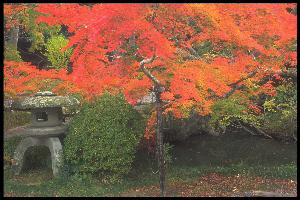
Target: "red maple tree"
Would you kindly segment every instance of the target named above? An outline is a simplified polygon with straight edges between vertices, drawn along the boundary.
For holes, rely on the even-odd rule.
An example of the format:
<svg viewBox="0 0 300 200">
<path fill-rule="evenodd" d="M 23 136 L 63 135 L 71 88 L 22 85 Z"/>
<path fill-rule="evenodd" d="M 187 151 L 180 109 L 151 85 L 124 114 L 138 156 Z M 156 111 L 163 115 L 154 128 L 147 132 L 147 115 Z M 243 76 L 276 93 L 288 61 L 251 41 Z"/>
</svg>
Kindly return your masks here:
<svg viewBox="0 0 300 200">
<path fill-rule="evenodd" d="M 245 98 L 244 92 L 239 90 L 242 86 L 250 88 L 255 86 L 265 77 L 272 75 L 277 79 L 287 70 L 287 62 L 291 68 L 296 66 L 297 54 L 288 47 L 296 38 L 297 20 L 295 15 L 287 10 L 296 6 L 292 4 L 124 4 L 95 4 L 91 6 L 79 4 L 38 4 L 36 10 L 44 15 L 37 18 L 36 23 L 58 24 L 67 26 L 69 32 L 74 34 L 69 37 L 70 43 L 64 48 L 75 47 L 71 59 L 73 66 L 73 72 L 68 76 L 64 70 L 40 71 L 25 63 L 5 62 L 5 91 L 14 93 L 26 90 L 38 90 L 43 85 L 31 81 L 49 78 L 62 80 L 54 89 L 58 92 L 62 90 L 70 92 L 79 92 L 88 100 L 101 94 L 106 90 L 113 92 L 123 92 L 130 104 L 136 104 L 138 99 L 149 93 L 152 86 L 151 82 L 140 69 L 140 62 L 155 55 L 156 59 L 147 67 L 151 72 L 166 88 L 161 97 L 169 102 L 165 107 L 164 113 L 171 112 L 177 117 L 186 117 L 192 108 L 201 115 L 208 115 L 211 111 L 211 107 L 216 100 L 227 97 L 234 93 L 238 93 Z M 262 93 L 269 95 L 277 95 L 272 83 L 268 81 L 251 95 Z M 6 6 L 4 14 L 8 16 L 22 8 L 16 8 L 13 12 L 11 7 Z M 204 44 L 209 44 L 209 51 L 202 53 L 200 47 Z M 149 125 L 154 123 L 152 116 L 149 120 Z M 229 53 L 224 53 L 223 49 L 229 49 Z M 250 109 L 253 103 L 248 99 Z M 151 134 L 145 133 L 148 138 Z"/>
</svg>

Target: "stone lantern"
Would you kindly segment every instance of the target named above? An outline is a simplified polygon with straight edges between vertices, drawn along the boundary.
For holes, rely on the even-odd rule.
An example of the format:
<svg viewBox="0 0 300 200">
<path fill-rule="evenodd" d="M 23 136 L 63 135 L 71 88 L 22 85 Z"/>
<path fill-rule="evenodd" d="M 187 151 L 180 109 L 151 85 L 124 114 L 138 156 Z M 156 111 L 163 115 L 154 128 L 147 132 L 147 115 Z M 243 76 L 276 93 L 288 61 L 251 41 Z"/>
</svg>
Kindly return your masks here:
<svg viewBox="0 0 300 200">
<path fill-rule="evenodd" d="M 45 146 L 49 148 L 51 154 L 52 168 L 54 176 L 57 176 L 59 171 L 59 166 L 61 165 L 61 161 L 62 146 L 59 137 L 67 134 L 68 124 L 63 122 L 63 108 L 75 106 L 79 106 L 79 102 L 76 98 L 61 96 L 57 96 L 51 92 L 38 92 L 35 96 L 27 97 L 23 100 L 18 102 L 15 102 L 12 106 L 14 110 L 26 111 L 30 111 L 32 116 L 30 125 L 15 128 L 8 131 L 7 137 L 20 136 L 23 138 L 17 147 L 14 153 L 14 163 L 13 168 L 16 175 L 20 174 L 22 169 L 24 156 L 26 151 L 29 147 L 36 146 Z"/>
</svg>

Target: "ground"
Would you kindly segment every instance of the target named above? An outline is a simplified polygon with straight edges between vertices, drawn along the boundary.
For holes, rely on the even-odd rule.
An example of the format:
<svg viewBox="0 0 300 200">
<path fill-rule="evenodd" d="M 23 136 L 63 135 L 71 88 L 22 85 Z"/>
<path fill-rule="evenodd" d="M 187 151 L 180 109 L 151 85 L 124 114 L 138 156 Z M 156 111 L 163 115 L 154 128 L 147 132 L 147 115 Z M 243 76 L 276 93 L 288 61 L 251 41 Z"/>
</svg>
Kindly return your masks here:
<svg viewBox="0 0 300 200">
<path fill-rule="evenodd" d="M 196 181 L 190 182 L 172 182 L 167 185 L 166 196 L 175 197 L 228 197 L 232 196 L 236 197 L 240 196 L 243 197 L 249 195 L 253 191 L 259 190 L 272 191 L 276 193 L 297 195 L 297 182 L 287 179 L 283 180 L 277 179 L 268 179 L 260 177 L 235 176 L 226 176 L 219 174 L 215 173 L 211 173 L 205 176 L 199 177 Z M 159 188 L 157 185 L 133 189 L 120 194 L 118 196 L 159 196 L 160 192 Z"/>
<path fill-rule="evenodd" d="M 166 177 L 166 196 L 193 196 L 197 197 L 214 196 L 251 196 L 251 192 L 259 190 L 279 193 L 285 195 L 297 195 L 297 144 L 285 144 L 272 140 L 267 140 L 250 136 L 227 135 L 218 137 L 208 136 L 196 136 L 180 144 L 176 144 L 172 150 L 172 155 L 173 161 L 168 165 Z M 142 151 L 137 153 L 134 163 L 130 172 L 121 183 L 108 184 L 93 177 L 74 176 L 57 178 L 53 178 L 51 168 L 51 164 L 45 159 L 44 164 L 36 168 L 30 168 L 34 164 L 42 163 L 42 160 L 33 159 L 28 161 L 29 168 L 25 168 L 19 176 L 14 176 L 9 169 L 4 170 L 4 196 L 47 196 L 51 197 L 56 196 L 83 196 L 87 197 L 120 196 L 160 196 L 156 163 L 148 153 Z M 43 152 L 40 148 L 37 152 Z"/>
<path fill-rule="evenodd" d="M 175 197 L 227 197 L 250 196 L 252 191 L 262 190 L 263 191 L 270 191 L 282 194 L 283 196 L 288 195 L 297 196 L 297 181 L 289 179 L 283 179 L 265 178 L 257 176 L 239 175 L 241 174 L 227 176 L 220 173 L 209 173 L 198 177 L 192 181 L 168 181 L 167 183 L 166 196 Z M 46 194 L 41 194 L 41 190 L 32 189 L 30 192 L 30 188 L 42 188 L 45 182 L 49 181 L 53 178 L 50 171 L 40 170 L 34 170 L 29 173 L 25 173 L 19 176 L 14 176 L 12 181 L 17 182 L 23 186 L 18 189 L 15 188 L 13 191 L 5 191 L 4 196 L 9 197 L 25 196 L 32 197 L 43 196 Z M 121 192 L 112 192 L 103 193 L 103 196 L 136 197 L 156 197 L 160 195 L 159 184 L 150 184 L 152 185 L 135 187 Z M 52 190 L 49 188 L 47 196 L 78 196 L 71 189 L 69 194 L 66 190 Z M 94 184 L 94 190 L 103 190 L 104 185 L 100 184 Z M 28 189 L 21 189 L 25 186 Z M 81 186 L 82 188 L 77 188 L 80 190 L 85 186 Z M 95 195 L 91 194 L 89 195 L 93 196 Z M 82 196 L 87 196 L 83 194 Z"/>
</svg>

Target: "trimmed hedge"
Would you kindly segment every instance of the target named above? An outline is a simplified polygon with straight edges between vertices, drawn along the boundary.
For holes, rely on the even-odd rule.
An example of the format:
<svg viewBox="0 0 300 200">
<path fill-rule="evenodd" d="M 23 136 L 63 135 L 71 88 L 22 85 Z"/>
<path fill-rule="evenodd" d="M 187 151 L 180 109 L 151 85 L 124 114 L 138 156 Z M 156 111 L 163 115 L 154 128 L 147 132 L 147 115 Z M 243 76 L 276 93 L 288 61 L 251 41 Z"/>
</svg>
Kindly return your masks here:
<svg viewBox="0 0 300 200">
<path fill-rule="evenodd" d="M 99 175 L 105 180 L 110 181 L 121 180 L 120 178 L 129 172 L 133 161 L 138 144 L 143 134 L 145 127 L 145 120 L 131 105 L 127 103 L 123 95 L 121 94 L 114 96 L 106 92 L 105 94 L 98 98 L 92 103 L 83 105 L 82 110 L 75 116 L 70 125 L 69 133 L 65 139 L 64 146 L 64 153 L 65 163 L 71 172 L 81 174 L 88 174 Z"/>
</svg>

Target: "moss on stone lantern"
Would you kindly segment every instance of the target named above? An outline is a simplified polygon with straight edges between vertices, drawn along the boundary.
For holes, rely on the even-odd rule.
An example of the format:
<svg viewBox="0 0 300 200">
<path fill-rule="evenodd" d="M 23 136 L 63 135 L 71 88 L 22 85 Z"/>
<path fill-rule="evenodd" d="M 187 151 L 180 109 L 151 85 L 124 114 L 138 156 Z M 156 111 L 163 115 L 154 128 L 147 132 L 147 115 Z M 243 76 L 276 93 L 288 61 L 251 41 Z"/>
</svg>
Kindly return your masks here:
<svg viewBox="0 0 300 200">
<path fill-rule="evenodd" d="M 80 102 L 76 98 L 72 97 L 64 96 L 57 96 L 51 92 L 48 91 L 44 92 L 39 92 L 34 95 L 36 96 L 27 97 L 21 101 L 16 102 L 12 105 L 13 109 L 17 110 L 26 111 L 30 111 L 32 114 L 31 126 L 36 127 L 45 127 L 58 126 L 62 124 L 63 120 L 63 108 L 67 107 L 78 106 Z"/>
<path fill-rule="evenodd" d="M 45 146 L 49 148 L 51 155 L 53 175 L 58 177 L 62 159 L 62 147 L 61 142 L 59 137 L 66 134 L 68 127 L 66 123 L 63 123 L 63 108 L 75 107 L 79 105 L 79 102 L 76 98 L 64 96 L 57 96 L 51 92 L 45 91 L 47 92 L 38 92 L 35 96 L 27 97 L 25 99 L 13 103 L 12 108 L 15 110 L 25 111 L 29 111 L 32 113 L 32 117 L 31 124 L 27 126 L 17 127 L 13 129 L 8 130 L 6 138 L 18 136 L 22 136 L 22 139 L 18 145 L 14 153 L 14 162 L 13 168 L 16 175 L 20 173 L 22 169 L 24 156 L 28 148 L 34 146 Z"/>
</svg>

